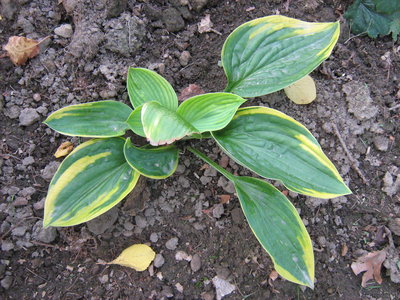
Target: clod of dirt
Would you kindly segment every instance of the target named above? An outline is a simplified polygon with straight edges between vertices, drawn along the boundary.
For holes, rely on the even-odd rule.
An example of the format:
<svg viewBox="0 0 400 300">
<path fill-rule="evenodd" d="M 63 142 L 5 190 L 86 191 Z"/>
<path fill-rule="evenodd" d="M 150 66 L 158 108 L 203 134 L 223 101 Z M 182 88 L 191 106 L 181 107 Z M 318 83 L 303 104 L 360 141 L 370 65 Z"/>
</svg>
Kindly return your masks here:
<svg viewBox="0 0 400 300">
<path fill-rule="evenodd" d="M 55 34 L 64 38 L 70 38 L 72 36 L 73 32 L 72 26 L 69 24 L 64 24 L 54 29 L 54 32 Z"/>
<path fill-rule="evenodd" d="M 179 59 L 180 65 L 184 67 L 187 66 L 191 57 L 190 52 L 188 51 L 183 51 L 180 55 Z"/>
<path fill-rule="evenodd" d="M 35 109 L 31 108 L 27 108 L 22 110 L 19 116 L 20 125 L 23 126 L 29 126 L 35 123 L 36 122 L 40 119 L 40 116 Z"/>
<path fill-rule="evenodd" d="M 126 9 L 127 5 L 127 0 L 105 0 L 106 17 L 109 18 L 117 17 L 118 16 Z"/>
<path fill-rule="evenodd" d="M 45 243 L 52 243 L 57 237 L 58 233 L 56 228 L 55 227 L 43 228 L 43 223 L 40 219 L 34 226 L 32 232 L 32 237 L 36 240 Z"/>
<path fill-rule="evenodd" d="M 189 0 L 191 6 L 195 11 L 199 11 L 205 7 L 207 5 L 208 1 L 209 0 Z"/>
<path fill-rule="evenodd" d="M 380 151 L 384 152 L 388 150 L 389 146 L 389 139 L 384 136 L 375 136 L 373 140 L 374 144 L 375 147 Z"/>
<path fill-rule="evenodd" d="M 113 19 L 107 22 L 104 27 L 106 32 L 105 37 L 107 41 L 105 48 L 111 51 L 122 55 L 127 57 L 136 53 L 140 48 L 142 44 L 143 39 L 146 34 L 146 30 L 143 22 L 138 17 L 125 13 L 118 18 Z"/>
<path fill-rule="evenodd" d="M 389 220 L 389 222 L 388 226 L 391 232 L 398 236 L 400 236 L 400 218 L 397 218 Z"/>
<path fill-rule="evenodd" d="M 351 82 L 344 84 L 342 90 L 346 95 L 346 99 L 348 103 L 348 108 L 349 112 L 353 113 L 355 117 L 359 120 L 365 120 L 370 119 L 376 116 L 378 112 L 378 108 L 374 104 L 372 99 L 370 95 L 370 90 L 367 84 L 357 81 L 351 81 Z"/>
<path fill-rule="evenodd" d="M 176 32 L 181 30 L 185 28 L 185 23 L 181 15 L 177 9 L 173 8 L 168 8 L 163 12 L 162 17 L 163 22 L 166 28 L 169 32 Z"/>
<path fill-rule="evenodd" d="M 4 279 L 1 280 L 1 286 L 5 289 L 9 289 L 11 286 L 13 282 L 13 277 L 11 276 L 5 276 Z"/>
<path fill-rule="evenodd" d="M 94 58 L 98 52 L 100 43 L 104 40 L 104 35 L 98 26 L 99 25 L 94 24 L 91 22 L 83 22 L 75 24 L 75 31 L 73 36 L 71 42 L 68 47 L 68 52 L 72 55 L 77 58 L 82 57 L 87 60 L 90 60 Z"/>
<path fill-rule="evenodd" d="M 1 0 L 0 2 L 1 6 L 1 10 L 0 11 L 2 16 L 6 17 L 5 18 L 10 20 L 13 19 L 14 15 L 17 10 L 17 6 L 18 2 L 14 0 Z"/>
<path fill-rule="evenodd" d="M 215 276 L 212 280 L 214 287 L 215 285 L 216 292 L 216 296 L 217 300 L 221 300 L 224 296 L 231 294 L 236 288 L 235 285 L 233 285 L 227 281 L 217 276 Z"/>
<path fill-rule="evenodd" d="M 116 221 L 118 217 L 118 209 L 115 207 L 105 213 L 86 223 L 89 231 L 96 235 L 99 235 L 104 233 L 107 229 L 112 228 L 112 226 Z"/>
</svg>

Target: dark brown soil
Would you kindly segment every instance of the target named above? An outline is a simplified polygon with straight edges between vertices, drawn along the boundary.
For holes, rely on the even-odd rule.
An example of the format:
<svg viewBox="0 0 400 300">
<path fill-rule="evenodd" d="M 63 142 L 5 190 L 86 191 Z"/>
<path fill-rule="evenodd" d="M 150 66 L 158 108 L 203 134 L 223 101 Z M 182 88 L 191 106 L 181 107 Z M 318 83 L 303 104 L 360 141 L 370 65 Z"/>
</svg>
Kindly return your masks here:
<svg viewBox="0 0 400 300">
<path fill-rule="evenodd" d="M 387 37 L 374 40 L 363 36 L 353 36 L 342 15 L 349 1 L 317 0 L 291 1 L 244 1 L 189 0 L 190 6 L 179 0 L 125 1 L 121 0 L 1 1 L 0 44 L 5 45 L 9 36 L 20 35 L 36 39 L 51 36 L 42 46 L 41 54 L 17 68 L 6 58 L 0 58 L 0 240 L 0 299 L 212 299 L 216 297 L 212 279 L 216 276 L 226 279 L 236 286 L 236 290 L 223 299 L 398 299 L 400 277 L 389 276 L 389 267 L 382 269 L 383 284 L 371 282 L 366 289 L 361 287 L 361 275 L 355 277 L 349 265 L 361 254 L 386 248 L 398 255 L 400 206 L 399 107 L 400 46 Z M 133 194 L 109 214 L 92 224 L 58 229 L 41 237 L 40 222 L 43 216 L 43 202 L 56 160 L 52 155 L 61 143 L 68 140 L 78 144 L 79 139 L 59 135 L 41 123 L 49 113 L 66 105 L 113 98 L 128 103 L 125 82 L 126 71 L 129 66 L 151 67 L 168 79 L 178 92 L 190 84 L 197 84 L 207 92 L 224 90 L 225 82 L 223 70 L 218 65 L 222 44 L 230 32 L 240 24 L 255 18 L 278 13 L 308 21 L 342 21 L 342 35 L 331 57 L 311 74 L 317 82 L 318 99 L 310 105 L 298 106 L 290 102 L 282 92 L 250 100 L 248 104 L 269 106 L 281 110 L 305 124 L 320 142 L 323 148 L 355 194 L 326 201 L 289 193 L 289 197 L 299 210 L 314 243 L 316 262 L 316 285 L 313 291 L 280 279 L 267 283 L 274 265 L 252 234 L 245 220 L 236 197 L 217 173 L 203 167 L 203 162 L 183 151 L 177 173 L 164 181 L 144 180 Z M 120 266 L 96 264 L 114 259 L 122 250 L 134 243 L 149 243 L 166 261 L 158 268 L 151 266 L 148 271 L 138 272 Z M 227 159 L 212 140 L 197 141 L 197 146 L 215 160 Z M 176 261 L 175 255 L 178 250 L 200 257 L 201 269 L 195 272 L 188 261 Z M 216 32 L 199 34 L 197 25 L 209 13 Z M 62 24 L 71 24 L 74 32 L 71 37 L 61 37 L 53 31 Z M 219 195 L 231 194 L 230 202 L 223 205 L 222 213 L 215 213 L 215 208 L 221 209 Z M 238 174 L 250 174 L 230 160 L 227 169 Z M 176 250 L 166 248 L 166 241 L 178 237 Z M 181 61 L 184 50 L 190 53 L 188 64 Z M 30 118 L 26 126 L 20 125 L 23 116 Z M 393 244 L 386 236 L 391 233 Z"/>
</svg>

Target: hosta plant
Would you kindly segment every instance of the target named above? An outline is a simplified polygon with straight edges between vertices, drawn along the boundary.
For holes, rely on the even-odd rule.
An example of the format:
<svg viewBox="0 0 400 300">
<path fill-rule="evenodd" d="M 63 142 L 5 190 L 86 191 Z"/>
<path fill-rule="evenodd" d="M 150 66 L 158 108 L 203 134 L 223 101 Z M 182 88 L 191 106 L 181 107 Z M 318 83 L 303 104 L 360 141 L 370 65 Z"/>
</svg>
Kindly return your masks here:
<svg viewBox="0 0 400 300">
<path fill-rule="evenodd" d="M 238 198 L 249 225 L 262 246 L 272 258 L 276 271 L 283 277 L 293 282 L 311 287 L 314 283 L 314 260 L 311 240 L 294 206 L 281 192 L 262 178 L 272 179 L 281 181 L 289 190 L 313 197 L 330 198 L 351 193 L 331 161 L 326 157 L 317 141 L 304 126 L 287 115 L 271 108 L 256 106 L 239 107 L 250 97 L 262 96 L 284 88 L 308 74 L 330 55 L 339 35 L 339 23 L 309 23 L 282 16 L 269 16 L 245 23 L 232 32 L 226 40 L 222 50 L 222 63 L 227 79 L 227 85 L 224 92 L 208 93 L 189 98 L 179 105 L 176 93 L 172 87 L 163 77 L 152 71 L 140 68 L 129 68 L 127 80 L 127 89 L 132 108 L 125 104 L 110 100 L 74 105 L 63 108 L 50 115 L 45 122 L 51 128 L 65 135 L 95 138 L 80 144 L 62 163 L 51 181 L 45 204 L 44 226 L 71 226 L 91 220 L 115 206 L 134 188 L 139 176 L 161 179 L 172 175 L 176 169 L 180 153 L 186 149 L 208 163 L 234 184 Z M 263 178 L 232 175 L 197 149 L 191 147 L 190 138 L 199 139 L 212 138 L 230 158 Z M 129 130 L 147 139 L 151 145 L 139 147 L 123 135 Z"/>
</svg>

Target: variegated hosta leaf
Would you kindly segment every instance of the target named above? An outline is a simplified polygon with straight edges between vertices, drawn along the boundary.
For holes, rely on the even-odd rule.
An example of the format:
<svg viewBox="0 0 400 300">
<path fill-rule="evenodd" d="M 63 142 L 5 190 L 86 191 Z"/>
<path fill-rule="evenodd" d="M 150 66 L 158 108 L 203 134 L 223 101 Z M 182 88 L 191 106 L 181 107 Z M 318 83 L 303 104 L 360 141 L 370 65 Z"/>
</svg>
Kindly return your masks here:
<svg viewBox="0 0 400 300">
<path fill-rule="evenodd" d="M 141 116 L 144 132 L 151 145 L 155 146 L 159 145 L 168 144 L 180 139 L 187 135 L 198 132 L 197 130 L 175 112 L 166 108 L 157 102 L 153 101 L 151 102 L 146 102 L 142 107 Z"/>
<path fill-rule="evenodd" d="M 264 107 L 247 107 L 239 109 L 235 116 L 229 125 L 223 129 L 212 133 L 215 139 L 225 152 L 237 162 L 258 174 L 266 178 L 281 180 L 287 188 L 298 193 L 320 198 L 329 198 L 352 193 L 345 184 L 332 162 L 326 157 L 318 143 L 309 131 L 301 124 L 290 117 L 276 110 Z"/>
<path fill-rule="evenodd" d="M 128 128 L 126 121 L 132 111 L 130 107 L 123 103 L 110 100 L 93 102 L 68 106 L 58 110 L 50 115 L 44 122 L 47 125 L 54 130 L 66 135 L 72 136 L 91 137 L 114 137 L 123 135 Z"/>
<path fill-rule="evenodd" d="M 178 101 L 177 96 L 174 90 L 167 80 L 155 72 L 144 68 L 129 68 L 128 72 L 127 83 L 128 94 L 133 107 L 135 108 L 149 101 L 156 101 L 165 107 L 175 111 L 178 106 Z"/>
<path fill-rule="evenodd" d="M 177 167 L 179 154 L 178 148 L 172 145 L 154 148 L 141 148 L 135 147 L 132 143 L 128 137 L 125 143 L 124 150 L 125 158 L 129 165 L 141 174 L 147 177 L 155 179 L 161 179 L 166 178 L 174 173 Z"/>
<path fill-rule="evenodd" d="M 44 226 L 70 226 L 86 222 L 107 211 L 120 202 L 134 187 L 139 177 L 139 173 L 132 169 L 126 161 L 124 156 L 123 149 L 125 141 L 123 138 L 110 138 L 108 139 L 93 139 L 82 144 L 73 151 L 69 155 L 62 163 L 53 178 L 50 184 L 48 194 L 45 202 L 44 221 Z"/>
<path fill-rule="evenodd" d="M 130 115 L 126 122 L 131 130 L 136 134 L 143 137 L 147 137 L 146 136 L 144 132 L 141 117 L 141 113 L 142 107 L 143 105 L 136 107 L 135 109 Z"/>
<path fill-rule="evenodd" d="M 270 184 L 259 179 L 248 177 L 235 177 L 233 182 L 235 186 L 243 211 L 249 224 L 258 240 L 271 257 L 274 263 L 275 270 L 284 278 L 290 281 L 313 288 L 314 284 L 314 259 L 312 243 L 304 225 L 295 208 L 287 198 L 278 190 Z"/>
<path fill-rule="evenodd" d="M 228 81 L 225 91 L 234 93 L 244 97 L 254 97 L 264 95 L 281 89 L 295 82 L 309 73 L 328 57 L 337 41 L 340 32 L 339 23 L 310 23 L 278 15 L 274 15 L 253 20 L 242 25 L 232 32 L 225 42 L 222 51 L 222 62 Z"/>
<path fill-rule="evenodd" d="M 177 111 L 178 114 L 187 121 L 200 132 L 219 130 L 225 127 L 230 121 L 239 107 L 245 100 L 239 96 L 228 93 L 209 93 L 190 98 L 183 102 L 179 107 Z"/>
</svg>

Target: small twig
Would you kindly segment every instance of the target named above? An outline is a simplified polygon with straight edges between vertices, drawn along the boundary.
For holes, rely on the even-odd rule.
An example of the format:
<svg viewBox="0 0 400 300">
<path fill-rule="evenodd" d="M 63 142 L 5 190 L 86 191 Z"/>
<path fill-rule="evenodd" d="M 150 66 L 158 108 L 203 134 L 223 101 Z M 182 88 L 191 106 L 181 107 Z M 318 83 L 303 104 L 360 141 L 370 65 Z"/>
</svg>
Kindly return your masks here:
<svg viewBox="0 0 400 300">
<path fill-rule="evenodd" d="M 347 156 L 351 163 L 351 165 L 353 168 L 358 174 L 362 180 L 364 184 L 369 185 L 368 181 L 356 164 L 357 161 L 355 160 L 347 147 L 338 129 L 336 124 L 333 124 L 332 126 L 336 135 L 340 142 Z"/>
<path fill-rule="evenodd" d="M 394 110 L 398 108 L 400 108 L 400 103 L 396 105 L 394 105 L 394 106 L 389 108 L 388 110 L 390 111 Z"/>
<path fill-rule="evenodd" d="M 29 272 L 45 281 L 46 282 L 48 282 L 48 280 L 34 272 L 28 268 L 26 268 Z"/>
</svg>

